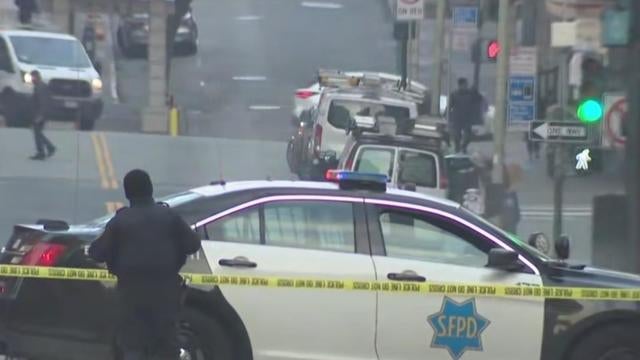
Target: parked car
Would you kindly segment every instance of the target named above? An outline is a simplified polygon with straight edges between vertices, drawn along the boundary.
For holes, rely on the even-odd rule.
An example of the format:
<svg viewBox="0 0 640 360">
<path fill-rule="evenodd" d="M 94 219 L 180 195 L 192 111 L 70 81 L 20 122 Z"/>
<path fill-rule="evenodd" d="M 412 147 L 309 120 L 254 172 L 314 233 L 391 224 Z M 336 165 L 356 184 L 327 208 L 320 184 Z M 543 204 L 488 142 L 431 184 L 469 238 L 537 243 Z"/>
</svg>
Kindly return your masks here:
<svg viewBox="0 0 640 360">
<path fill-rule="evenodd" d="M 123 18 L 118 27 L 117 34 L 117 38 L 119 46 L 125 56 L 130 57 L 143 52 L 147 50 L 149 39 L 149 14 L 145 13 L 137 13 Z M 196 54 L 198 50 L 198 27 L 193 14 L 192 10 L 189 10 L 182 20 L 176 34 L 174 45 L 175 49 L 190 55 Z"/>
</svg>

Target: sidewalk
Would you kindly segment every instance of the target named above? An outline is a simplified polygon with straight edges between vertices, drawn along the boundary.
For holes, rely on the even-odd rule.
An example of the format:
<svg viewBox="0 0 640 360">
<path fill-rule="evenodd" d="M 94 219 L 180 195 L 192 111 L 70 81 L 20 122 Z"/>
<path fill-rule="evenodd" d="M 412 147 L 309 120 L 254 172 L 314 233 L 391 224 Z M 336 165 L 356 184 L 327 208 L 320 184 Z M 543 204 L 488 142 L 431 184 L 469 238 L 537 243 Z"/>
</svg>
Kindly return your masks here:
<svg viewBox="0 0 640 360">
<path fill-rule="evenodd" d="M 0 0 L 0 29 L 14 29 L 22 26 L 18 20 L 18 10 L 13 0 Z M 43 11 L 42 12 L 34 14 L 32 21 L 34 27 L 52 30 L 57 30 L 52 21 L 50 16 L 47 12 Z"/>
</svg>

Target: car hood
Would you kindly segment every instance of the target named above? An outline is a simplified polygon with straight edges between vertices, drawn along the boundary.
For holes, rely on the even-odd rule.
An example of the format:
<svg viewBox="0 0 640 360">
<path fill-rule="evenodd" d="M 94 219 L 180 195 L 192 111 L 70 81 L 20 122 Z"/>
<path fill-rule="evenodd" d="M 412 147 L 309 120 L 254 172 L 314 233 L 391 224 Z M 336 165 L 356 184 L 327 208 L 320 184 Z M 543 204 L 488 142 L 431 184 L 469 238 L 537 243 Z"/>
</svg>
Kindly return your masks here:
<svg viewBox="0 0 640 360">
<path fill-rule="evenodd" d="M 616 288 L 619 287 L 623 288 L 627 287 L 640 288 L 640 275 L 612 270 L 591 266 L 578 266 L 566 265 L 568 266 L 553 265 L 556 275 L 560 275 L 559 279 L 562 279 L 563 283 L 570 283 L 575 282 L 576 286 L 612 287 Z"/>
<path fill-rule="evenodd" d="M 100 77 L 96 70 L 92 67 L 86 68 L 77 68 L 59 67 L 43 65 L 26 64 L 20 63 L 20 70 L 26 72 L 30 72 L 34 70 L 38 70 L 42 76 L 43 80 L 47 83 L 52 79 L 67 79 L 72 80 L 72 79 L 89 81 L 89 82 L 96 78 Z"/>
</svg>

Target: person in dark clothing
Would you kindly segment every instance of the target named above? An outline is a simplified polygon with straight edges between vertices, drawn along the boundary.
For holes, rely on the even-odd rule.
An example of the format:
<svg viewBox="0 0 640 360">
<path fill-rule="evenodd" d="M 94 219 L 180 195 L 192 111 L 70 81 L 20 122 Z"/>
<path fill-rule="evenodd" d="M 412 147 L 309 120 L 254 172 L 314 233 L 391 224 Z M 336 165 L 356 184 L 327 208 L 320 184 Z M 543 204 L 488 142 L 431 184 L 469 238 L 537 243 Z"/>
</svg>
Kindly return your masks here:
<svg viewBox="0 0 640 360">
<path fill-rule="evenodd" d="M 475 89 L 469 89 L 467 78 L 460 78 L 458 81 L 458 87 L 449 97 L 449 104 L 448 108 L 449 114 L 449 123 L 454 143 L 455 152 L 461 152 L 466 153 L 468 145 L 471 141 L 472 133 L 472 124 L 481 122 L 483 102 L 482 97 Z"/>
<path fill-rule="evenodd" d="M 56 148 L 52 143 L 43 133 L 47 118 L 47 113 L 50 96 L 47 85 L 43 81 L 41 75 L 36 69 L 30 73 L 34 89 L 32 98 L 33 124 L 32 123 L 36 149 L 36 154 L 30 157 L 33 160 L 41 160 L 54 155 Z"/>
<path fill-rule="evenodd" d="M 153 187 L 149 176 L 145 171 L 136 169 L 129 172 L 124 178 L 125 195 L 130 202 L 130 207 L 119 210 L 106 226 L 104 233 L 91 245 L 88 252 L 90 257 L 99 262 L 105 262 L 110 272 L 118 277 L 117 292 L 119 304 L 119 312 L 117 342 L 124 353 L 124 360 L 153 359 L 177 359 L 179 355 L 177 340 L 177 322 L 181 304 L 182 284 L 179 271 L 186 262 L 187 256 L 198 251 L 201 245 L 199 237 L 183 219 L 171 209 L 155 202 L 153 195 Z"/>
<path fill-rule="evenodd" d="M 529 161 L 533 161 L 535 157 L 535 159 L 540 159 L 541 144 L 540 142 L 532 141 L 530 140 L 528 132 L 524 132 L 524 141 L 526 145 Z"/>
<path fill-rule="evenodd" d="M 36 0 L 15 0 L 15 4 L 18 8 L 18 18 L 21 24 L 25 25 L 31 23 L 32 19 L 33 13 L 37 12 L 38 8 Z"/>
</svg>

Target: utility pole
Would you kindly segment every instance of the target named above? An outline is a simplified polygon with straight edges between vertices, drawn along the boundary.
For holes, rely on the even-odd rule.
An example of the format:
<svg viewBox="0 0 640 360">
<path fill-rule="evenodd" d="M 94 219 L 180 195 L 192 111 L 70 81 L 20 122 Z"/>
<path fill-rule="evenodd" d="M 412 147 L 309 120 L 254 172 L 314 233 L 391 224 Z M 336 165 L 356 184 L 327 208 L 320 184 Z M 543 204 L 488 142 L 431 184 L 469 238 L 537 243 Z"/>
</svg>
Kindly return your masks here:
<svg viewBox="0 0 640 360">
<path fill-rule="evenodd" d="M 554 196 L 553 200 L 554 204 L 553 213 L 553 241 L 558 241 L 562 233 L 562 219 L 563 197 L 565 177 L 565 163 L 566 147 L 561 143 L 553 144 L 554 148 Z M 569 88 L 568 87 L 568 65 L 572 52 L 570 49 L 563 49 L 559 67 L 558 84 L 560 111 L 560 121 L 566 121 L 566 109 L 568 109 Z"/>
<path fill-rule="evenodd" d="M 626 144 L 626 164 L 627 172 L 626 191 L 629 202 L 628 225 L 629 223 L 629 236 L 628 241 L 634 262 L 632 266 L 636 273 L 640 273 L 640 221 L 640 179 L 640 146 L 640 64 L 637 60 L 640 56 L 640 1 L 632 1 L 633 4 L 632 13 L 633 24 L 630 45 L 629 44 L 628 69 L 629 85 L 627 98 L 627 102 L 629 106 L 630 115 L 627 121 L 628 130 Z"/>
<path fill-rule="evenodd" d="M 486 54 L 485 55 L 481 46 L 483 38 L 482 32 L 483 22 L 483 0 L 478 0 L 478 15 L 477 26 L 478 30 L 477 43 L 477 51 L 478 55 L 474 60 L 473 84 L 478 91 L 480 91 L 480 75 L 483 58 Z"/>
<path fill-rule="evenodd" d="M 502 45 L 497 60 L 496 104 L 496 115 L 494 121 L 494 152 L 493 161 L 492 182 L 500 188 L 504 183 L 503 175 L 504 169 L 504 160 L 507 114 L 507 82 L 509 73 L 510 43 L 511 39 L 510 28 L 511 16 L 510 7 L 510 0 L 500 0 L 499 7 L 498 42 Z M 502 203 L 502 197 L 500 197 L 500 203 Z"/>
<path fill-rule="evenodd" d="M 404 90 L 409 82 L 407 82 L 408 76 L 408 61 L 409 57 L 408 54 L 409 46 L 410 30 L 410 26 L 407 22 L 406 24 L 402 24 L 398 25 L 402 29 L 404 37 L 401 41 L 401 47 L 400 51 L 401 59 L 400 58 L 401 66 L 401 86 Z"/>
<path fill-rule="evenodd" d="M 445 20 L 447 1 L 445 0 L 437 0 L 436 17 L 436 30 L 434 36 L 432 73 L 431 82 L 431 116 L 440 116 L 440 98 L 442 90 L 441 86 L 442 80 L 442 56 L 444 48 L 444 40 Z"/>
</svg>

